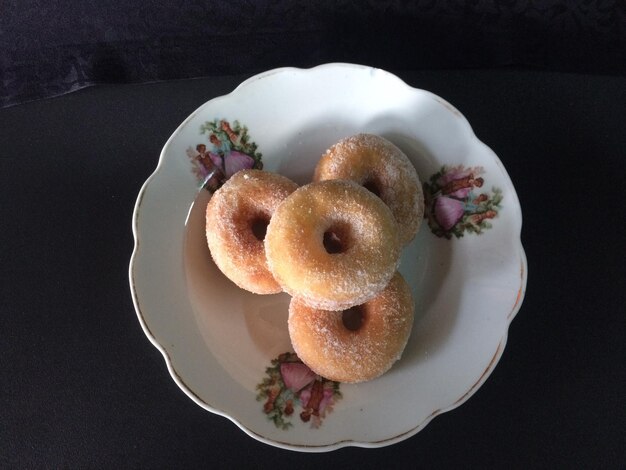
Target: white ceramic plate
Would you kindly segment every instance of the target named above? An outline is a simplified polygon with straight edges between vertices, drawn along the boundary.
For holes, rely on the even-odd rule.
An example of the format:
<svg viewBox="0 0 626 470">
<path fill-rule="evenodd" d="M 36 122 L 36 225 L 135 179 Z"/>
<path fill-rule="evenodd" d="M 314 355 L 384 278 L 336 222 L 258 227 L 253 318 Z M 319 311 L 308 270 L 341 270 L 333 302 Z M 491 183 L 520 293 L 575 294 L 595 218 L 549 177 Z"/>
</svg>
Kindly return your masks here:
<svg viewBox="0 0 626 470">
<path fill-rule="evenodd" d="M 504 349 L 508 327 L 520 307 L 526 287 L 526 261 L 520 238 L 522 218 L 519 202 L 510 179 L 498 157 L 475 136 L 468 122 L 452 105 L 429 92 L 410 87 L 395 76 L 375 68 L 345 64 L 329 64 L 306 70 L 287 68 L 265 72 L 244 82 L 233 93 L 208 101 L 183 122 L 166 143 L 156 169 L 139 192 L 132 225 L 136 243 L 130 265 L 130 287 L 139 320 L 148 338 L 163 353 L 170 373 L 181 389 L 201 407 L 228 418 L 253 438 L 272 445 L 302 451 L 325 451 L 347 446 L 379 447 L 401 441 L 417 433 L 434 417 L 463 403 L 479 388 L 493 370 Z M 212 262 L 204 238 L 204 209 L 210 193 L 198 190 L 205 162 L 213 161 L 231 171 L 236 166 L 262 163 L 265 170 L 281 173 L 302 185 L 310 181 L 315 164 L 325 149 L 343 137 L 362 132 L 381 134 L 404 150 L 416 167 L 428 196 L 430 223 L 425 221 L 417 238 L 403 251 L 400 270 L 411 286 L 416 300 L 416 321 L 403 358 L 383 377 L 357 386 L 318 380 L 298 363 L 282 364 L 294 360 L 287 330 L 288 295 L 260 296 L 244 292 L 224 277 Z"/>
</svg>

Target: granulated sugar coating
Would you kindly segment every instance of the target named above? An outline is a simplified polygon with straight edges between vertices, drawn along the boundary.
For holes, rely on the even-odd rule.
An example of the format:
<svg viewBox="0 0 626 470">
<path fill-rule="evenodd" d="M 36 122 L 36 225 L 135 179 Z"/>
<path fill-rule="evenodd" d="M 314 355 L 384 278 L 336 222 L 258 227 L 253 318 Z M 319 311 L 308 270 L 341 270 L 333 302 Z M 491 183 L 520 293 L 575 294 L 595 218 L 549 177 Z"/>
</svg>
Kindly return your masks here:
<svg viewBox="0 0 626 470">
<path fill-rule="evenodd" d="M 362 319 L 360 327 L 354 330 L 347 328 L 342 320 L 342 312 L 327 311 L 310 307 L 299 298 L 294 297 L 290 304 L 288 326 L 292 345 L 299 358 L 316 373 L 330 380 L 355 383 L 374 379 L 390 369 L 401 356 L 407 343 L 413 323 L 414 313 L 414 306 L 409 286 L 397 271 L 386 288 L 377 296 L 359 307 Z"/>
<path fill-rule="evenodd" d="M 314 181 L 337 179 L 345 179 L 354 181 L 376 194 L 387 204 L 399 226 L 399 235 L 401 246 L 406 245 L 415 237 L 424 215 L 424 201 L 422 189 L 416 170 L 406 155 L 391 142 L 379 136 L 371 134 L 359 134 L 344 139 L 329 148 L 321 158 L 315 170 Z"/>
<path fill-rule="evenodd" d="M 269 267 L 274 277 L 286 292 L 299 298 L 309 306 L 326 310 L 340 310 L 366 302 L 376 296 L 385 288 L 399 264 L 400 249 L 396 223 L 388 207 L 375 195 L 352 181 L 329 180 L 309 184 L 298 189 L 288 196 L 276 210 L 268 226 L 265 241 L 265 250 Z"/>
<path fill-rule="evenodd" d="M 268 268 L 265 253 L 263 239 L 265 229 L 278 205 L 290 194 L 297 189 L 298 185 L 285 177 L 280 175 L 259 170 L 243 170 L 236 173 L 211 197 L 206 209 L 206 234 L 209 248 L 214 261 L 221 271 L 231 280 L 240 287 L 254 293 L 261 294 L 277 293 L 282 291 L 280 285 L 276 282 Z"/>
</svg>

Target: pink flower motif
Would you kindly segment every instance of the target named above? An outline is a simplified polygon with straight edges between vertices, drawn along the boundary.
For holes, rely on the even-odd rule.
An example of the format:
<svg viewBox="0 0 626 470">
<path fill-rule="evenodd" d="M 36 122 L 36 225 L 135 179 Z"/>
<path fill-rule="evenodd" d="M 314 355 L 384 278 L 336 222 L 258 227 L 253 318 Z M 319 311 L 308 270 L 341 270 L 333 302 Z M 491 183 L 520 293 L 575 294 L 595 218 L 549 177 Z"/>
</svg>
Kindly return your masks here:
<svg viewBox="0 0 626 470">
<path fill-rule="evenodd" d="M 222 158 L 219 154 L 212 152 L 208 152 L 208 154 L 213 164 L 219 167 L 220 168 L 222 168 Z"/>
<path fill-rule="evenodd" d="M 462 217 L 464 213 L 464 205 L 462 201 L 443 196 L 437 198 L 434 205 L 434 214 L 438 224 L 446 231 L 450 230 Z"/>
<path fill-rule="evenodd" d="M 323 415 L 325 410 L 328 405 L 332 405 L 333 403 L 333 393 L 334 393 L 332 388 L 325 387 L 324 390 L 322 401 L 320 403 L 319 410 L 321 415 Z"/>
<path fill-rule="evenodd" d="M 462 166 L 450 167 L 437 181 L 437 183 L 441 188 L 452 181 L 461 179 L 467 177 L 472 173 L 471 168 L 465 168 Z"/>
<path fill-rule="evenodd" d="M 482 167 L 466 168 L 460 166 L 449 168 L 437 181 L 437 182 L 443 194 L 452 197 L 460 199 L 466 199 L 474 186 L 481 187 L 483 183 L 483 179 L 478 177 L 483 171 Z"/>
<path fill-rule="evenodd" d="M 311 397 L 311 387 L 307 387 L 300 392 L 299 397 L 302 406 L 306 408 Z"/>
<path fill-rule="evenodd" d="M 297 392 L 308 385 L 315 380 L 316 376 L 305 364 L 292 362 L 285 362 L 280 365 L 280 372 L 286 387 L 296 392 Z"/>
<path fill-rule="evenodd" d="M 215 165 L 224 170 L 226 178 L 230 178 L 234 174 L 240 170 L 253 168 L 255 162 L 250 156 L 238 151 L 229 151 L 222 156 L 219 153 L 209 152 L 210 159 Z"/>
<path fill-rule="evenodd" d="M 245 154 L 238 151 L 231 151 L 224 157 L 225 161 L 225 172 L 227 178 L 231 176 L 235 173 L 243 169 L 248 169 L 252 168 L 255 162 L 251 157 Z"/>
<path fill-rule="evenodd" d="M 332 411 L 334 391 L 332 386 L 328 387 L 328 382 L 324 382 L 320 380 L 315 380 L 308 386 L 301 391 L 299 396 L 303 409 L 299 416 L 303 422 L 311 422 L 312 426 L 316 428 L 321 425 L 321 420 L 325 415 L 326 410 Z"/>
<path fill-rule="evenodd" d="M 320 402 L 315 410 L 318 413 L 323 416 L 325 410 L 327 406 L 333 404 L 333 392 L 332 388 L 324 387 L 322 395 Z M 311 400 L 312 390 L 312 385 L 302 390 L 299 396 L 301 403 L 304 408 L 308 408 Z M 313 404 L 310 405 L 313 407 Z"/>
<path fill-rule="evenodd" d="M 467 197 L 471 191 L 471 188 L 463 188 L 449 194 L 452 197 L 463 199 Z"/>
</svg>

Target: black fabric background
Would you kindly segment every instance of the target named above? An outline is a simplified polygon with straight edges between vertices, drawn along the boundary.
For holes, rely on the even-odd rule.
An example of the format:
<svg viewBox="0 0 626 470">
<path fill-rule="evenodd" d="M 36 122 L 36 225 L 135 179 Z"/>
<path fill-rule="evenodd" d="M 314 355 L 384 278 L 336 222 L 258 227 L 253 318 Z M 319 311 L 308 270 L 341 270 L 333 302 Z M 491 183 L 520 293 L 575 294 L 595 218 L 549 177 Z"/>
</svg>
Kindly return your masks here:
<svg viewBox="0 0 626 470">
<path fill-rule="evenodd" d="M 133 5 L 117 0 L 5 0 L 0 6 L 0 468 L 504 468 L 626 468 L 626 323 L 624 314 L 626 301 L 626 215 L 622 204 L 626 177 L 626 3 L 621 0 L 497 0 L 265 1 L 239 0 L 228 2 L 144 0 Z M 375 450 L 348 448 L 321 455 L 285 451 L 256 442 L 224 418 L 206 412 L 186 397 L 171 380 L 162 357 L 143 334 L 131 302 L 127 272 L 132 247 L 131 216 L 139 188 L 155 168 L 163 144 L 180 123 L 203 102 L 229 92 L 252 74 L 279 66 L 307 67 L 333 61 L 359 62 L 395 72 L 410 85 L 429 90 L 452 102 L 468 119 L 477 135 L 499 155 L 518 191 L 524 216 L 522 239 L 530 263 L 526 298 L 510 329 L 506 350 L 492 375 L 467 403 L 434 419 L 421 433 L 399 444 Z M 95 84 L 100 86 L 44 100 Z"/>
<path fill-rule="evenodd" d="M 510 329 L 505 351 L 493 374 L 467 403 L 436 418 L 416 436 L 393 446 L 372 450 L 348 448 L 321 455 L 289 452 L 258 443 L 226 419 L 202 410 L 181 392 L 169 375 L 162 357 L 143 334 L 131 302 L 128 281 L 128 264 L 133 245 L 130 220 L 139 188 L 154 169 L 163 144 L 180 123 L 204 101 L 232 91 L 248 74 L 140 85 L 99 86 L 57 98 L 0 109 L 0 468 L 451 468 L 544 469 L 567 468 L 626 469 L 625 338 L 626 272 L 626 217 L 622 203 L 626 177 L 626 77 L 618 77 L 506 70 L 397 72 L 410 85 L 427 89 L 452 102 L 468 119 L 477 135 L 498 154 L 516 186 L 524 216 L 522 239 L 529 261 L 527 296 Z"/>
<path fill-rule="evenodd" d="M 0 105 L 4 106 L 72 91 L 96 83 L 138 82 L 256 72 L 280 66 L 307 67 L 327 62 L 346 61 L 397 70 L 418 70 L 507 66 L 528 67 L 542 70 L 622 74 L 626 72 L 626 3 L 620 0 L 405 0 L 363 1 L 335 0 L 305 1 L 236 0 L 224 2 L 195 0 L 124 2 L 117 0 L 71 0 L 65 1 L 5 0 L 0 7 Z"/>
</svg>

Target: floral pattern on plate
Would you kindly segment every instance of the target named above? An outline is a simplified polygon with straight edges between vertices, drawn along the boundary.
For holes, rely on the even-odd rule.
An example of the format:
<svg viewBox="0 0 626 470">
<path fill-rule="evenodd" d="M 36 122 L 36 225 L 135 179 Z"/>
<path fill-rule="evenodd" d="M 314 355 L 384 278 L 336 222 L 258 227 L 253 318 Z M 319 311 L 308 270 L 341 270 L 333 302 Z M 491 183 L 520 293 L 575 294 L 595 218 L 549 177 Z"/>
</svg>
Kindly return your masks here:
<svg viewBox="0 0 626 470">
<path fill-rule="evenodd" d="M 236 119 L 232 125 L 225 119 L 216 119 L 212 121 L 206 121 L 200 128 L 200 133 L 207 135 L 207 143 L 199 143 L 194 147 L 188 147 L 186 152 L 192 164 L 192 171 L 199 182 L 203 182 L 217 170 L 219 174 L 219 179 L 223 181 L 227 179 L 239 170 L 252 168 L 257 169 L 263 169 L 262 154 L 257 151 L 257 144 L 250 140 L 247 126 L 242 126 Z"/>
<path fill-rule="evenodd" d="M 492 188 L 491 192 L 482 190 L 485 182 L 483 177 L 484 169 L 478 166 L 468 167 L 458 166 L 443 166 L 440 171 L 431 176 L 428 182 L 423 183 L 425 199 L 427 220 L 432 232 L 437 236 L 449 239 L 454 235 L 457 239 L 463 237 L 465 232 L 480 234 L 487 229 L 492 228 L 491 220 L 496 218 L 501 208 L 502 190 L 496 187 Z"/>
<path fill-rule="evenodd" d="M 264 401 L 263 411 L 276 426 L 285 430 L 293 425 L 291 419 L 297 407 L 303 408 L 298 417 L 304 422 L 310 422 L 313 428 L 318 428 L 327 414 L 331 412 L 336 401 L 342 397 L 339 383 L 323 378 L 315 373 L 299 359 L 295 353 L 286 352 L 271 361 L 271 367 L 266 368 L 266 377 L 257 386 L 257 401 Z"/>
</svg>

